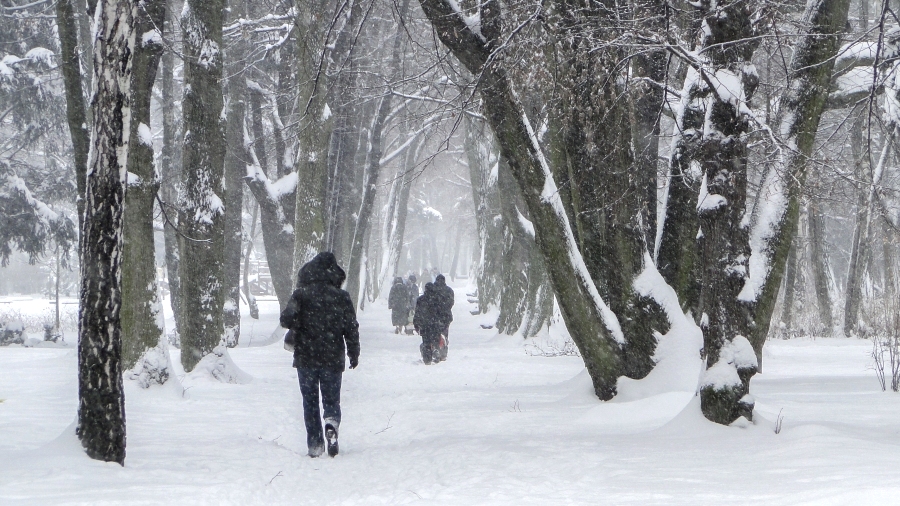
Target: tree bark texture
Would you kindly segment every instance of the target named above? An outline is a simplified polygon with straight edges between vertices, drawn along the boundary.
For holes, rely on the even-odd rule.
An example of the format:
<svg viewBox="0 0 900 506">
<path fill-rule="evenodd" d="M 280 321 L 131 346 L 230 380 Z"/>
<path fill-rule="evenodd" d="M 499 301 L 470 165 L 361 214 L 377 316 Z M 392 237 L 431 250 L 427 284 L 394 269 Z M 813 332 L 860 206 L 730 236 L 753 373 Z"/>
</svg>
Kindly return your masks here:
<svg viewBox="0 0 900 506">
<path fill-rule="evenodd" d="M 225 235 L 224 240 L 224 268 L 222 274 L 224 289 L 223 320 L 224 340 L 227 347 L 237 347 L 241 334 L 240 301 L 241 262 L 243 199 L 243 181 L 249 160 L 244 137 L 245 132 L 247 88 L 243 68 L 247 65 L 246 58 L 247 51 L 243 37 L 238 37 L 226 48 L 227 86 L 225 157 L 224 174 Z M 230 0 L 229 5 L 229 21 L 233 22 L 246 15 L 246 0 Z M 289 273 L 284 273 L 289 280 Z"/>
<path fill-rule="evenodd" d="M 795 46 L 789 73 L 789 86 L 781 99 L 775 132 L 782 132 L 784 146 L 777 164 L 764 175 L 750 225 L 751 242 L 753 249 L 750 261 L 750 281 L 741 294 L 741 298 L 748 306 L 751 316 L 747 331 L 761 368 L 762 364 L 762 348 L 768 333 L 790 246 L 798 226 L 801 193 L 808 171 L 807 161 L 812 153 L 819 124 L 828 96 L 834 62 L 847 21 L 850 0 L 824 0 L 808 4 L 802 19 L 802 35 Z"/>
<path fill-rule="evenodd" d="M 181 154 L 180 143 L 176 143 L 178 129 L 175 120 L 174 66 L 175 62 L 174 49 L 164 50 L 161 60 L 161 84 L 163 136 L 162 150 L 159 154 L 159 162 L 161 178 L 161 211 L 166 221 L 164 229 L 165 256 L 170 302 L 176 323 L 172 334 L 177 337 L 181 327 L 181 300 L 179 268 L 178 236 L 176 230 L 178 216 L 177 209 L 174 205 L 177 201 L 177 185 L 181 178 Z M 174 37 L 173 16 L 171 9 L 167 9 L 164 40 L 172 44 Z"/>
<path fill-rule="evenodd" d="M 477 266 L 478 310 L 483 314 L 500 303 L 501 277 L 503 267 L 503 222 L 498 185 L 498 155 L 494 152 L 493 134 L 483 120 L 472 118 L 468 116 L 464 117 L 465 133 L 464 147 L 469 168 L 470 181 L 472 187 L 480 254 Z"/>
<path fill-rule="evenodd" d="M 223 281 L 225 217 L 224 192 L 225 125 L 223 114 L 223 89 L 222 31 L 225 0 L 187 0 L 182 16 L 185 91 L 183 101 L 184 135 L 182 200 L 179 215 L 179 225 L 183 233 L 179 240 L 182 300 L 181 361 L 186 371 L 191 371 L 204 356 L 210 353 L 223 339 L 223 308 L 225 292 Z"/>
<path fill-rule="evenodd" d="M 283 196 L 271 191 L 272 187 L 267 173 L 268 159 L 265 143 L 265 134 L 262 117 L 262 90 L 257 86 L 251 86 L 249 95 L 252 141 L 245 149 L 245 153 L 249 154 L 258 170 L 246 176 L 245 181 L 260 208 L 260 219 L 266 256 L 274 287 L 281 308 L 285 308 L 294 288 L 291 282 L 293 265 L 294 229 L 292 222 L 294 215 L 290 213 L 287 203 L 290 199 L 296 200 L 296 182 L 293 192 L 286 192 Z M 291 175 L 284 176 L 297 178 Z"/>
<path fill-rule="evenodd" d="M 135 13 L 135 33 L 144 34 L 135 46 L 132 61 L 131 141 L 128 160 L 128 189 L 125 200 L 125 226 L 122 289 L 123 364 L 126 369 L 132 369 L 142 387 L 165 383 L 169 375 L 168 351 L 164 341 L 164 323 L 156 273 L 153 221 L 155 204 L 160 183 L 154 164 L 154 154 L 151 131 L 151 95 L 163 49 L 161 29 L 166 18 L 166 0 L 144 0 Z"/>
<path fill-rule="evenodd" d="M 82 249 L 78 352 L 79 362 L 79 398 L 77 434 L 90 458 L 124 464 L 126 435 L 122 370 L 121 287 L 125 185 L 129 148 L 132 65 L 135 43 L 134 19 L 136 4 L 127 0 L 102 0 L 98 11 L 93 58 L 96 85 L 92 103 L 94 121 L 91 138 L 93 146 L 89 170 L 86 175 L 85 212 L 82 233 Z"/>
<path fill-rule="evenodd" d="M 77 195 L 76 200 L 79 224 L 81 230 L 84 211 L 84 200 L 86 185 L 86 179 L 90 142 L 90 135 L 86 111 L 85 96 L 83 91 L 78 39 L 78 22 L 75 9 L 75 0 L 57 0 L 56 5 L 57 28 L 60 42 L 60 63 L 66 99 L 66 115 L 74 152 Z"/>
<path fill-rule="evenodd" d="M 668 324 L 661 310 L 651 299 L 639 296 L 633 288 L 633 280 L 643 271 L 650 204 L 647 186 L 652 171 L 655 188 L 655 171 L 635 162 L 632 151 L 632 132 L 626 128 L 608 128 L 607 125 L 626 125 L 631 121 L 631 111 L 617 62 L 623 61 L 624 50 L 614 44 L 603 45 L 605 35 L 586 30 L 585 26 L 616 26 L 622 8 L 613 2 L 586 3 L 579 0 L 559 0 L 557 9 L 561 16 L 557 21 L 562 54 L 567 64 L 563 87 L 572 93 L 568 100 L 574 107 L 566 108 L 567 136 L 565 143 L 569 163 L 570 192 L 579 245 L 590 273 L 602 297 L 619 319 L 626 342 L 624 349 L 624 374 L 632 378 L 644 378 L 655 365 L 653 358 L 656 345 L 654 331 L 667 332 Z"/>
<path fill-rule="evenodd" d="M 617 379 L 622 369 L 622 345 L 624 341 L 618 321 L 603 301 L 586 268 L 548 166 L 529 121 L 504 69 L 494 61 L 488 64 L 488 58 L 499 34 L 491 32 L 492 23 L 499 23 L 499 5 L 493 1 L 482 4 L 482 32 L 489 28 L 485 41 L 471 31 L 450 3 L 443 0 L 419 0 L 440 39 L 470 72 L 481 76 L 479 88 L 483 98 L 488 122 L 497 137 L 501 152 L 509 161 L 510 167 L 523 192 L 535 228 L 537 243 L 542 252 L 567 327 L 581 353 L 598 397 L 605 400 L 615 396 Z"/>
<path fill-rule="evenodd" d="M 331 113 L 326 102 L 327 83 L 325 54 L 327 41 L 326 29 L 329 24 L 325 0 L 298 3 L 297 79 L 299 90 L 298 106 L 299 116 L 299 153 L 296 163 L 298 178 L 305 183 L 297 186 L 295 217 L 292 280 L 296 277 L 299 268 L 324 248 L 326 231 L 325 214 L 325 199 L 328 177 L 328 149 L 332 126 Z"/>
</svg>

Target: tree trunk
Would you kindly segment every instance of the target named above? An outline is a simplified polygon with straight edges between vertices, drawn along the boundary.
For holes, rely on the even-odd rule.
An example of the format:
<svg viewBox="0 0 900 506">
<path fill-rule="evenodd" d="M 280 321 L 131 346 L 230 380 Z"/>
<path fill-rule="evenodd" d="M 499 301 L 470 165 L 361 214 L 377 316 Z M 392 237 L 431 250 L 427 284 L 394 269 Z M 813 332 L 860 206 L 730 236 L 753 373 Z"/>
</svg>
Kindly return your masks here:
<svg viewBox="0 0 900 506">
<path fill-rule="evenodd" d="M 186 371 L 191 371 L 200 360 L 220 344 L 223 338 L 223 307 L 225 295 L 223 280 L 225 217 L 223 180 L 225 151 L 225 125 L 221 113 L 223 109 L 223 64 L 221 52 L 224 0 L 186 0 L 182 21 L 185 60 L 184 69 L 185 90 L 183 104 L 185 135 L 183 161 L 183 200 L 180 208 L 179 225 L 183 233 L 179 240 L 183 327 L 181 331 L 182 348 L 181 361 Z"/>
<path fill-rule="evenodd" d="M 246 102 L 247 88 L 243 69 L 247 66 L 246 58 L 247 50 L 243 37 L 238 37 L 226 48 L 227 88 L 224 177 L 225 232 L 224 243 L 224 263 L 222 277 L 225 300 L 223 306 L 223 318 L 224 340 L 227 347 L 236 347 L 239 342 L 241 330 L 240 303 L 241 260 L 243 201 L 243 180 L 249 160 L 245 143 Z M 245 0 L 229 0 L 229 22 L 234 22 L 247 16 L 247 4 Z M 281 273 L 289 279 L 289 272 Z"/>
<path fill-rule="evenodd" d="M 170 366 L 164 330 L 164 323 L 157 282 L 153 223 L 155 203 L 160 184 L 154 165 L 154 154 L 151 130 L 151 96 L 163 48 L 162 35 L 156 27 L 163 27 L 166 15 L 166 0 L 145 0 L 137 10 L 135 18 L 135 32 L 143 35 L 140 42 L 135 45 L 132 61 L 132 89 L 130 144 L 128 163 L 128 189 L 125 200 L 125 216 L 122 289 L 123 367 L 130 370 L 130 378 L 138 380 L 140 386 L 146 388 L 153 384 L 163 384 L 168 379 Z"/>
<path fill-rule="evenodd" d="M 181 160 L 179 144 L 175 141 L 178 129 L 174 118 L 175 104 L 174 79 L 174 47 L 163 51 L 161 62 L 161 84 L 163 131 L 163 143 L 159 158 L 161 180 L 161 210 L 166 222 L 164 229 L 165 257 L 171 305 L 175 319 L 175 326 L 173 332 L 180 347 L 180 341 L 177 337 L 182 326 L 181 315 L 181 299 L 179 269 L 178 237 L 176 232 L 177 220 L 177 210 L 172 204 L 177 203 L 177 182 L 181 180 Z M 173 13 L 167 8 L 164 39 L 169 45 L 174 43 Z"/>
<path fill-rule="evenodd" d="M 379 103 L 369 136 L 369 149 L 367 155 L 367 162 L 364 179 L 362 202 L 357 216 L 356 226 L 352 236 L 348 273 L 346 287 L 356 307 L 359 303 L 358 297 L 360 278 L 360 269 L 363 253 L 364 240 L 368 236 L 375 203 L 376 187 L 380 175 L 382 152 L 382 137 L 387 117 L 391 109 L 392 94 L 389 88 Z M 393 83 L 399 76 L 402 52 L 402 36 L 405 32 L 403 26 L 399 24 L 392 42 L 391 62 L 386 75 L 387 83 Z M 404 0 L 399 7 L 398 14 L 401 18 L 405 17 L 408 10 L 409 0 Z"/>
<path fill-rule="evenodd" d="M 498 157 L 493 149 L 493 134 L 484 121 L 467 116 L 464 117 L 465 133 L 464 146 L 468 164 L 473 196 L 480 251 L 480 255 L 475 275 L 479 302 L 478 310 L 482 315 L 500 303 L 501 280 L 503 261 L 503 224 L 498 187 Z"/>
<path fill-rule="evenodd" d="M 57 0 L 56 5 L 57 27 L 60 43 L 60 62 L 66 99 L 66 115 L 74 153 L 77 195 L 76 200 L 80 231 L 83 227 L 84 203 L 86 184 L 86 178 L 90 141 L 89 128 L 86 111 L 85 96 L 83 91 L 78 39 L 78 21 L 76 17 L 74 0 Z"/>
<path fill-rule="evenodd" d="M 292 271 L 292 250 L 295 240 L 291 221 L 293 217 L 286 208 L 286 199 L 295 198 L 297 176 L 293 174 L 282 176 L 294 180 L 291 191 L 284 191 L 285 185 L 279 185 L 279 191 L 283 191 L 284 195 L 276 194 L 267 174 L 268 157 L 264 142 L 265 136 L 262 119 L 262 88 L 251 82 L 250 98 L 253 140 L 248 149 L 253 150 L 249 154 L 254 163 L 246 164 L 260 168 L 245 178 L 247 185 L 260 207 L 260 218 L 267 261 L 281 309 L 285 308 L 293 290 L 291 281 Z"/>
<path fill-rule="evenodd" d="M 739 298 L 747 305 L 751 319 L 746 331 L 761 367 L 762 349 L 768 333 L 790 246 L 797 229 L 799 218 L 801 190 L 807 176 L 807 161 L 812 153 L 816 134 L 827 98 L 834 62 L 846 24 L 850 0 L 824 0 L 808 4 L 802 19 L 802 31 L 794 50 L 789 73 L 789 85 L 781 99 L 775 132 L 782 133 L 784 145 L 793 149 L 782 149 L 775 165 L 764 175 L 750 225 L 751 242 L 754 246 L 749 264 L 750 272 L 749 278 Z"/>
<path fill-rule="evenodd" d="M 843 330 L 845 336 L 855 336 L 860 327 L 859 313 L 862 297 L 862 287 L 868 261 L 869 246 L 865 230 L 868 224 L 870 209 L 867 201 L 868 189 L 867 181 L 871 181 L 872 174 L 867 151 L 864 147 L 864 133 L 866 129 L 865 110 L 862 110 L 853 123 L 850 135 L 851 152 L 853 157 L 856 180 L 855 186 L 857 198 L 854 228 L 851 246 L 851 251 L 846 282 Z"/>
<path fill-rule="evenodd" d="M 391 190 L 394 195 L 393 203 L 388 210 L 389 215 L 382 235 L 385 245 L 380 276 L 380 283 L 384 286 L 390 279 L 399 275 L 399 264 L 404 242 L 412 175 L 413 170 L 417 162 L 420 151 L 424 143 L 424 135 L 416 135 L 411 145 L 403 155 Z"/>
<path fill-rule="evenodd" d="M 502 155 L 509 161 L 510 167 L 523 192 L 535 228 L 537 243 L 541 250 L 567 327 L 582 356 L 593 383 L 596 395 L 603 400 L 611 399 L 616 393 L 616 381 L 622 369 L 622 346 L 624 342 L 619 322 L 602 300 L 589 274 L 577 245 L 551 173 L 528 119 L 503 67 L 493 60 L 488 65 L 488 60 L 499 33 L 492 33 L 499 21 L 499 4 L 491 0 L 481 5 L 481 14 L 483 39 L 469 29 L 465 21 L 446 0 L 419 0 L 440 39 L 473 74 L 480 75 L 479 89 L 482 95 L 487 119 L 498 140 Z"/>
<path fill-rule="evenodd" d="M 808 212 L 813 276 L 818 309 L 821 322 L 829 336 L 833 333 L 832 304 L 828 282 L 828 274 L 829 270 L 827 252 L 825 241 L 825 230 L 824 217 L 821 213 L 815 199 L 811 199 L 808 205 Z"/>
<path fill-rule="evenodd" d="M 795 237 L 786 262 L 786 273 L 784 281 L 784 295 L 782 303 L 783 307 L 783 311 L 781 319 L 785 329 L 789 334 L 793 328 L 793 304 L 795 299 L 796 285 L 796 272 L 799 267 L 797 249 L 798 251 L 797 238 Z"/>
<path fill-rule="evenodd" d="M 500 198 L 503 225 L 501 277 L 500 282 L 500 310 L 496 324 L 498 332 L 513 335 L 521 328 L 526 309 L 529 280 L 527 276 L 534 241 L 529 237 L 522 224 L 523 219 L 518 210 L 518 203 L 521 192 L 506 160 L 501 157 L 498 168 L 498 180 L 497 187 Z"/>
<path fill-rule="evenodd" d="M 295 214 L 292 280 L 301 267 L 325 247 L 325 198 L 328 176 L 328 149 L 332 123 L 331 116 L 325 97 L 328 86 L 326 75 L 325 48 L 327 43 L 326 30 L 329 23 L 325 16 L 327 12 L 325 1 L 298 2 L 298 29 L 297 80 L 299 87 L 298 107 L 300 116 L 298 128 L 299 134 L 299 146 L 296 172 L 304 184 L 298 185 Z"/>
<path fill-rule="evenodd" d="M 136 4 L 127 0 L 102 0 L 96 21 L 96 38 L 94 42 L 94 69 L 95 91 L 92 101 L 94 122 L 92 126 L 90 172 L 86 175 L 85 212 L 82 233 L 82 250 L 78 353 L 79 361 L 79 398 L 77 434 L 89 458 L 125 464 L 125 419 L 122 374 L 122 331 L 120 317 L 125 182 L 123 177 L 127 168 L 129 147 L 132 57 L 135 47 L 134 21 Z"/>
<path fill-rule="evenodd" d="M 253 248 L 253 242 L 256 235 L 256 226 L 258 219 L 258 214 L 259 206 L 254 204 L 251 222 L 251 229 L 248 238 L 246 250 L 243 263 L 243 285 L 244 295 L 248 305 L 251 318 L 255 319 L 259 319 L 259 310 L 255 295 L 251 293 L 249 282 L 250 254 Z"/>
</svg>

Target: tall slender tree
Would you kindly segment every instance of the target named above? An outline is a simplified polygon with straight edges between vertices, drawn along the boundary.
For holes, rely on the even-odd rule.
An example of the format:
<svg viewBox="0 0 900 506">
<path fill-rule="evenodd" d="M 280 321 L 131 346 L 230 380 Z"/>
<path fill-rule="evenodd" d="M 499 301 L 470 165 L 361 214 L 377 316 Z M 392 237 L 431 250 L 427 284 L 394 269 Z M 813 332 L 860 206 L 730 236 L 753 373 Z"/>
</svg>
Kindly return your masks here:
<svg viewBox="0 0 900 506">
<path fill-rule="evenodd" d="M 179 207 L 179 226 L 182 232 L 179 239 L 180 262 L 179 267 L 182 297 L 181 361 L 186 371 L 190 371 L 223 340 L 223 309 L 225 290 L 223 279 L 225 210 L 224 197 L 225 120 L 223 113 L 223 74 L 222 33 L 225 0 L 187 0 L 182 15 L 182 24 L 185 85 L 183 103 L 184 131 L 182 200 Z"/>
<path fill-rule="evenodd" d="M 77 434 L 90 458 L 124 464 L 125 454 L 125 409 L 122 376 L 122 332 L 120 316 L 122 297 L 121 283 L 125 187 L 129 153 L 129 139 L 131 131 L 132 69 L 136 35 L 134 28 L 136 4 L 129 0 L 102 0 L 97 11 L 93 56 L 95 89 L 92 101 L 93 115 L 90 168 L 86 176 L 85 211 L 82 233 L 82 250 L 78 353 L 79 363 L 79 398 Z"/>
</svg>

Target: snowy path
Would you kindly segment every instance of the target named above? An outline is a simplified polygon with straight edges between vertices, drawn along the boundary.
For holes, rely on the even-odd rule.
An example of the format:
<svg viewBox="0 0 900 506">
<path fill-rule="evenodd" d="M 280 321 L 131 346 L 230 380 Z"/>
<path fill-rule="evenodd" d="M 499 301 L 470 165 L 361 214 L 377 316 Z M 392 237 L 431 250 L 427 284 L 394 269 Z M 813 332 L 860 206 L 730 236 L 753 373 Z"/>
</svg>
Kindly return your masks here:
<svg viewBox="0 0 900 506">
<path fill-rule="evenodd" d="M 669 392 L 627 402 L 600 403 L 593 396 L 579 357 L 529 357 L 520 340 L 477 328 L 485 317 L 471 316 L 458 288 L 449 361 L 426 367 L 418 357 L 418 337 L 393 335 L 384 303 L 377 302 L 361 315 L 362 353 L 359 369 L 344 374 L 341 455 L 335 459 L 306 457 L 299 390 L 289 354 L 279 344 L 230 350 L 235 363 L 254 378 L 249 384 L 229 385 L 191 377 L 146 392 L 127 381 L 128 448 L 125 468 L 86 459 L 71 431 L 76 409 L 76 356 L 72 349 L 0 348 L 0 504 L 611 504 L 900 504 L 900 395 L 881 392 L 868 365 L 869 341 L 839 340 L 772 341 L 766 349 L 766 374 L 755 378 L 752 387 L 762 420 L 746 429 L 721 427 L 705 422 L 699 413 L 692 392 Z M 275 326 L 277 305 L 263 304 L 263 321 L 252 322 L 255 345 L 263 342 Z M 782 408 L 785 422 L 781 435 L 774 434 L 772 422 Z"/>
</svg>

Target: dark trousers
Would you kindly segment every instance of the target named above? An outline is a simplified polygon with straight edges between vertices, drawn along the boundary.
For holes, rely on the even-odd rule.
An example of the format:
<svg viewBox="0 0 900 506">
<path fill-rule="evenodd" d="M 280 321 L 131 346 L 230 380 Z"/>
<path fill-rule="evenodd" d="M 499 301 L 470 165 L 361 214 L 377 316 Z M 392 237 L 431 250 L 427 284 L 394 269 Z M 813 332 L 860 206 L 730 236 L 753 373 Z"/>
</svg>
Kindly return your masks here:
<svg viewBox="0 0 900 506">
<path fill-rule="evenodd" d="M 337 430 L 341 419 L 340 396 L 342 372 L 321 369 L 297 368 L 300 388 L 303 400 L 304 418 L 307 434 L 307 440 L 308 448 L 324 447 L 323 425 L 319 409 L 320 390 L 325 421 L 332 424 Z"/>
<path fill-rule="evenodd" d="M 422 345 L 420 345 L 420 350 L 422 354 L 423 361 L 426 365 L 432 363 L 434 351 L 439 345 L 440 336 L 439 332 L 430 332 L 426 331 L 426 332 L 421 333 L 422 339 Z"/>
</svg>

